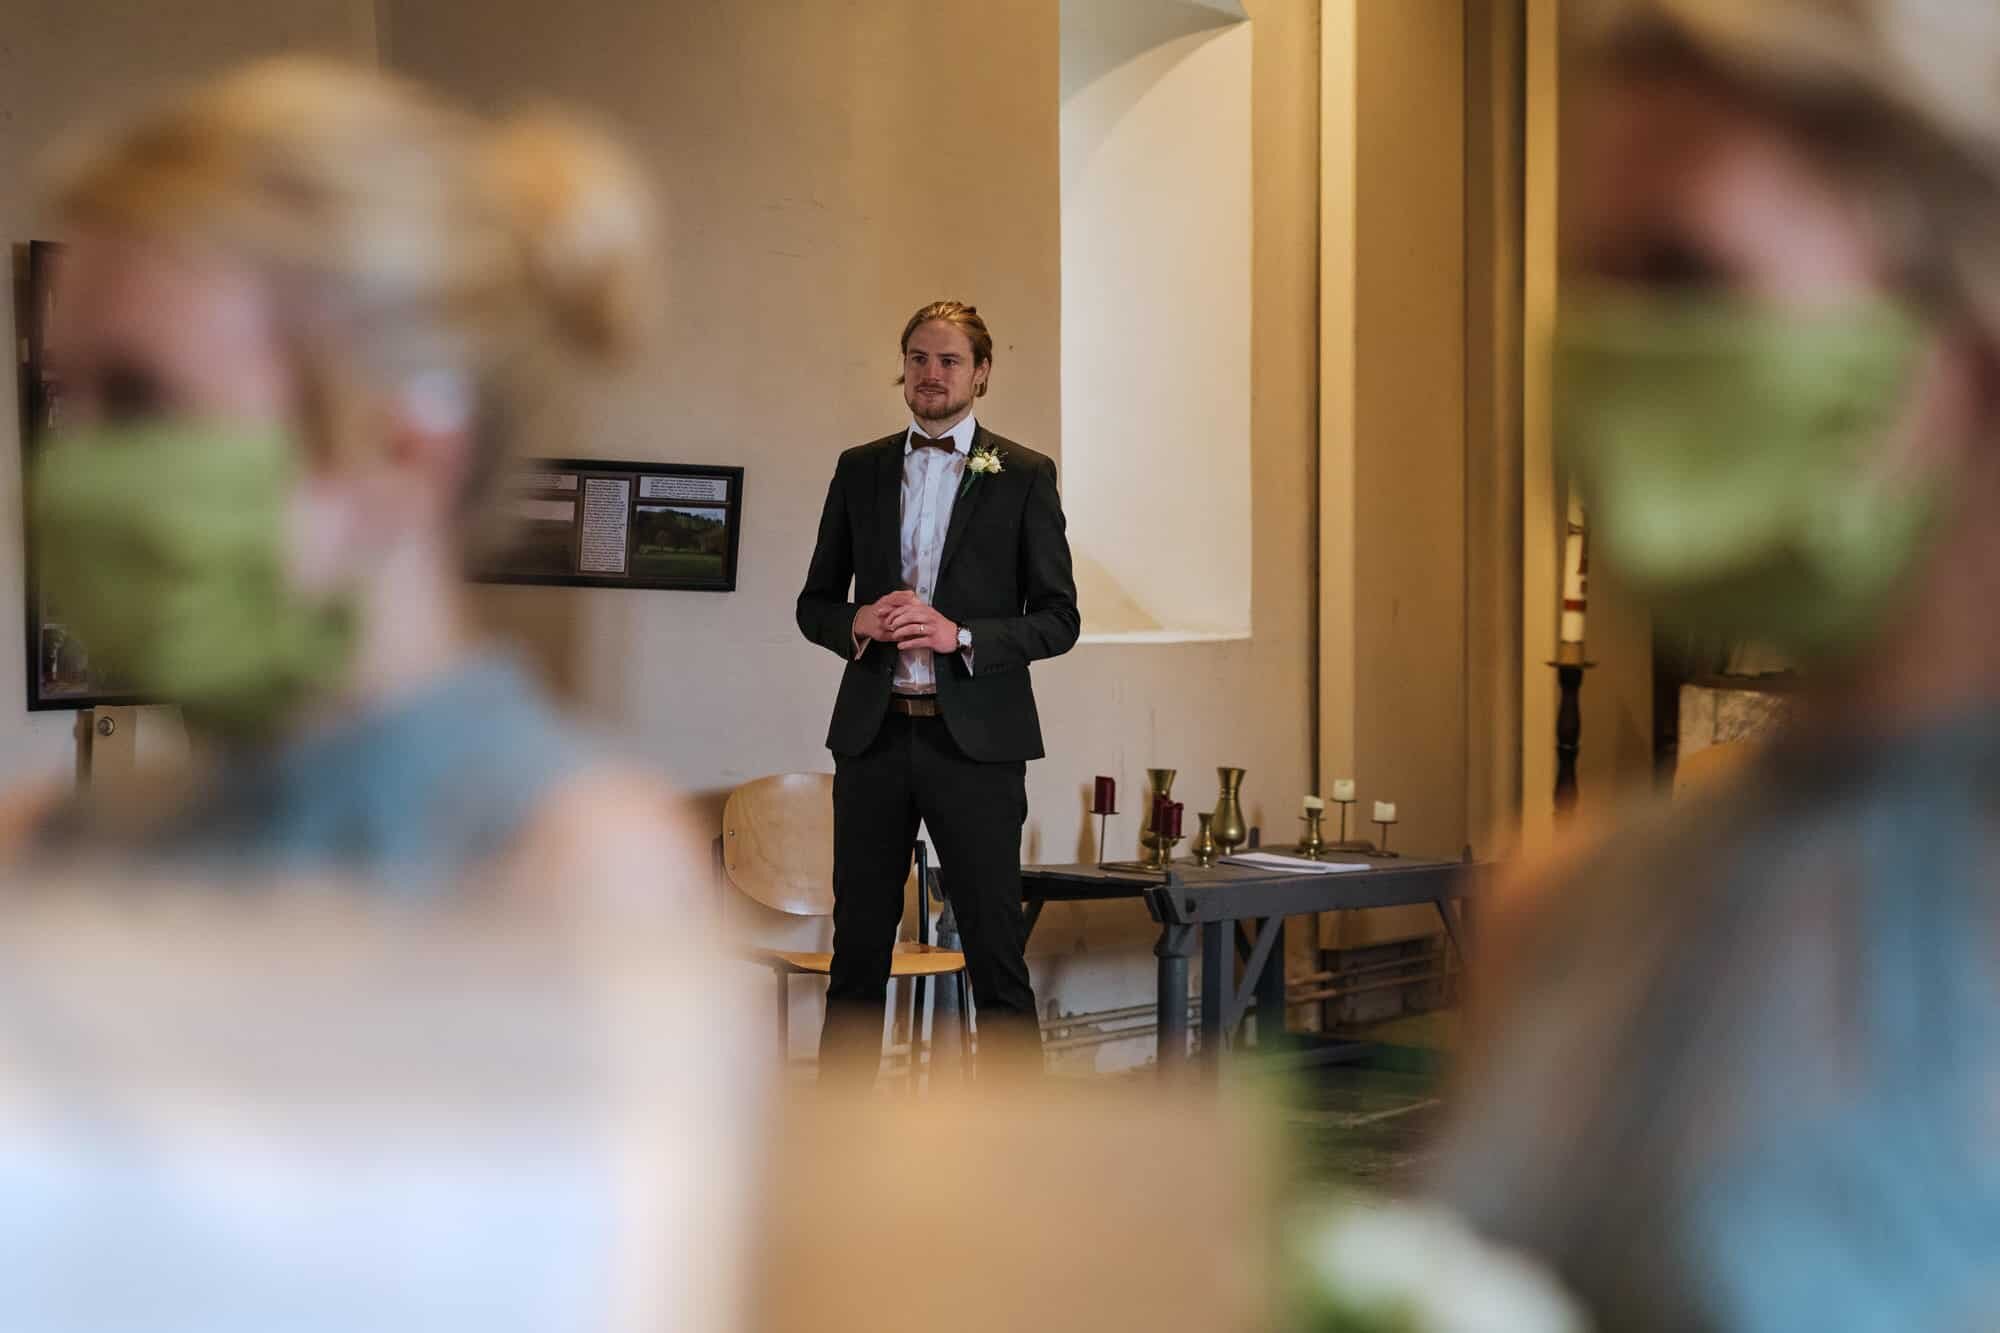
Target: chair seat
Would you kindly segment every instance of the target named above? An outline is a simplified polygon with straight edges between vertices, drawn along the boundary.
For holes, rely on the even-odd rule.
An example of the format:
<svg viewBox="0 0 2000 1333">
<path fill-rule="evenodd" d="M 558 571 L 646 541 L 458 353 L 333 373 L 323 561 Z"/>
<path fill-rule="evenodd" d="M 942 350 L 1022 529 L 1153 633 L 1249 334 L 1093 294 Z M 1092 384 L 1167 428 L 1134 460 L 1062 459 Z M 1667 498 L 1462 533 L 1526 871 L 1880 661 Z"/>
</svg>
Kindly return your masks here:
<svg viewBox="0 0 2000 1333">
<path fill-rule="evenodd" d="M 947 975 L 963 971 L 966 965 L 964 952 L 912 942 L 898 942 L 892 956 L 891 977 L 911 977 Z M 762 950 L 757 955 L 759 961 L 795 974 L 830 975 L 832 956 L 830 952 L 805 952 Z"/>
</svg>

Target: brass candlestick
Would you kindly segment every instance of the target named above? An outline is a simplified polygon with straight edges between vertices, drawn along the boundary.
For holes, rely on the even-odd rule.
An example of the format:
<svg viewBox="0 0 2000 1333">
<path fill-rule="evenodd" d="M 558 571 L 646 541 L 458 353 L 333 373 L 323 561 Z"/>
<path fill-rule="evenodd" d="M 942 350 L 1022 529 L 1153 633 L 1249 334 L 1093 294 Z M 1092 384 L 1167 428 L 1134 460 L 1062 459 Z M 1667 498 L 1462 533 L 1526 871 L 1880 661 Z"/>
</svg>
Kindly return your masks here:
<svg viewBox="0 0 2000 1333">
<path fill-rule="evenodd" d="M 1153 812 L 1157 809 L 1160 798 L 1170 796 L 1178 770 L 1163 768 L 1146 769 L 1148 788 L 1145 803 L 1141 808 L 1142 824 L 1138 840 L 1147 865 L 1154 865 L 1157 858 L 1156 837 Z"/>
<path fill-rule="evenodd" d="M 1388 848 L 1388 831 L 1398 820 L 1380 820 L 1376 821 L 1380 830 L 1380 844 L 1378 854 L 1383 857 L 1392 858 L 1398 855 Z"/>
<path fill-rule="evenodd" d="M 1559 658 L 1546 664 L 1557 669 L 1560 697 L 1557 725 L 1557 773 L 1553 800 L 1557 819 L 1566 820 L 1573 814 L 1577 803 L 1577 762 L 1580 750 L 1581 726 L 1580 693 L 1587 671 L 1595 667 L 1595 663 L 1584 659 L 1584 646 L 1578 642 L 1559 645 Z"/>
<path fill-rule="evenodd" d="M 1199 831 L 1190 846 L 1190 851 L 1196 865 L 1206 868 L 1214 865 L 1218 854 L 1218 845 L 1213 835 L 1213 813 L 1198 813 Z"/>
<path fill-rule="evenodd" d="M 1316 809 L 1308 809 L 1302 817 L 1307 831 L 1296 849 L 1300 854 L 1309 857 L 1317 857 L 1325 848 L 1322 825 L 1323 811 Z"/>
<path fill-rule="evenodd" d="M 1162 794 L 1154 798 L 1152 819 L 1151 856 L 1147 863 L 1149 869 L 1164 870 L 1172 859 L 1173 846 L 1182 838 L 1183 806 Z"/>
</svg>

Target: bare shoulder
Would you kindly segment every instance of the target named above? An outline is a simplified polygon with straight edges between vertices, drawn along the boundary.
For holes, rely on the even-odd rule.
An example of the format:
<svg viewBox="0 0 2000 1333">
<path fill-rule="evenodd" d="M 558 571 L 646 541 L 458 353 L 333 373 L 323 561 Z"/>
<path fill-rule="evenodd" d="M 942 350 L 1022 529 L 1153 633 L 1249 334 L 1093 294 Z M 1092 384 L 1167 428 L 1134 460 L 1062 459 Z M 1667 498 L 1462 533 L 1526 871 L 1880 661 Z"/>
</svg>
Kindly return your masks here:
<svg viewBox="0 0 2000 1333">
<path fill-rule="evenodd" d="M 555 900 L 559 906 L 602 907 L 674 916 L 705 907 L 713 897 L 709 884 L 710 840 L 687 801 L 659 776 L 634 765 L 605 763 L 582 770 L 554 785 L 522 831 L 507 861 L 505 877 L 512 892 Z"/>
</svg>

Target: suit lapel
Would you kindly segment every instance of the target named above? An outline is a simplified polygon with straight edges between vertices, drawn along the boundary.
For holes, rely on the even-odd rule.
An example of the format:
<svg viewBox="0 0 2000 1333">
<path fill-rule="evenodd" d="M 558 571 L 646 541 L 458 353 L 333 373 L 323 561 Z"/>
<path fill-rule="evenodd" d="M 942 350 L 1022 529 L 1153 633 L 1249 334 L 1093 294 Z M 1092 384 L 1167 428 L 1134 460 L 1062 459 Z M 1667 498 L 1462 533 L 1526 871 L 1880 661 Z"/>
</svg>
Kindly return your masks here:
<svg viewBox="0 0 2000 1333">
<path fill-rule="evenodd" d="M 907 433 L 885 440 L 877 466 L 875 485 L 875 500 L 877 511 L 875 526 L 886 566 L 887 588 L 901 587 L 901 493 L 904 469 L 904 445 Z"/>
<path fill-rule="evenodd" d="M 974 514 L 987 489 L 993 484 L 993 477 L 977 476 L 969 471 L 970 461 L 968 456 L 966 478 L 976 478 L 955 500 L 944 548 L 941 554 L 938 571 L 938 585 L 942 583 Z M 976 453 L 990 444 L 984 426 L 976 426 L 970 449 Z"/>
</svg>

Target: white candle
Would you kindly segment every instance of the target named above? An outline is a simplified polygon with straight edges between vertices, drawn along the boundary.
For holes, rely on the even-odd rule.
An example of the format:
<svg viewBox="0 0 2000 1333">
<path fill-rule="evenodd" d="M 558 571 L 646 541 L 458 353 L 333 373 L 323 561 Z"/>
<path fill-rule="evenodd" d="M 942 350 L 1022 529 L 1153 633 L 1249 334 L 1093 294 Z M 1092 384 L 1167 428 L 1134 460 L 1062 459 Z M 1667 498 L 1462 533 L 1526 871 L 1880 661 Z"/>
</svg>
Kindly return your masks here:
<svg viewBox="0 0 2000 1333">
<path fill-rule="evenodd" d="M 1333 799 L 1340 803 L 1353 803 L 1357 799 L 1356 794 L 1357 788 L 1355 779 L 1337 779 L 1333 784 Z"/>
<path fill-rule="evenodd" d="M 1307 795 L 1304 799 L 1304 809 L 1308 812 L 1314 812 L 1323 811 L 1324 805 L 1323 799 L 1316 795 Z"/>
<path fill-rule="evenodd" d="M 1559 638 L 1563 644 L 1582 644 L 1585 640 L 1585 616 L 1587 601 L 1587 538 L 1584 512 L 1579 498 L 1572 494 L 1569 503 L 1564 563 L 1564 576 Z"/>
<path fill-rule="evenodd" d="M 1393 803 L 1377 801 L 1374 805 L 1374 821 L 1380 823 L 1392 823 L 1397 821 L 1397 806 Z"/>
</svg>

